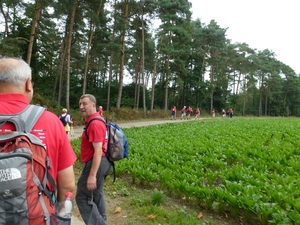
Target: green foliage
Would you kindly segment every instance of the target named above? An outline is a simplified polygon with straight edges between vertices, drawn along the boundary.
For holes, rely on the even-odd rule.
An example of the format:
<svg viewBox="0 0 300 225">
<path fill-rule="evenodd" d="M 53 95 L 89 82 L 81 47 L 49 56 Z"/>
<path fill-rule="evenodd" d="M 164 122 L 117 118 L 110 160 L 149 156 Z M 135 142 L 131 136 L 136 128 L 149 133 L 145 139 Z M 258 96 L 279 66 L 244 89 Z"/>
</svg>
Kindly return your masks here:
<svg viewBox="0 0 300 225">
<path fill-rule="evenodd" d="M 296 131 L 300 128 L 296 119 L 218 119 L 201 122 L 196 121 L 127 129 L 123 129 L 130 144 L 130 157 L 117 163 L 118 167 L 117 171 L 118 176 L 128 173 L 136 184 L 149 185 L 159 182 L 160 187 L 171 195 L 192 199 L 208 209 L 214 209 L 224 213 L 225 208 L 229 209 L 232 216 L 236 216 L 242 212 L 246 218 L 254 219 L 251 215 L 255 214 L 258 221 L 263 224 L 273 223 L 278 224 L 292 224 L 296 221 L 294 211 L 298 209 L 299 196 L 298 192 L 300 171 L 298 164 L 300 153 L 298 149 L 299 143 Z"/>
<path fill-rule="evenodd" d="M 188 209 L 184 206 L 170 201 L 163 193 L 156 190 L 145 190 L 144 188 L 143 192 L 133 196 L 130 202 L 130 207 L 133 207 L 132 211 L 135 213 L 129 215 L 129 221 L 132 217 L 132 220 L 136 222 L 132 224 L 146 224 L 150 225 L 159 224 L 193 224 L 197 225 L 202 224 L 216 224 L 211 222 L 206 218 L 202 220 L 197 219 L 195 213 Z M 138 223 L 136 223 L 138 216 L 142 216 L 143 220 Z M 153 199 L 157 203 L 153 205 Z M 148 197 L 151 196 L 151 199 Z"/>
<path fill-rule="evenodd" d="M 129 196 L 130 194 L 130 193 L 127 188 L 123 187 L 122 189 L 121 187 L 120 194 L 122 196 Z"/>
<path fill-rule="evenodd" d="M 164 200 L 165 197 L 163 192 L 161 191 L 159 191 L 155 190 L 151 197 L 151 203 L 154 205 L 158 206 L 163 204 Z"/>
<path fill-rule="evenodd" d="M 77 139 L 71 140 L 70 142 L 75 153 L 77 157 L 77 159 L 80 159 L 80 152 L 81 138 L 79 138 Z"/>
</svg>

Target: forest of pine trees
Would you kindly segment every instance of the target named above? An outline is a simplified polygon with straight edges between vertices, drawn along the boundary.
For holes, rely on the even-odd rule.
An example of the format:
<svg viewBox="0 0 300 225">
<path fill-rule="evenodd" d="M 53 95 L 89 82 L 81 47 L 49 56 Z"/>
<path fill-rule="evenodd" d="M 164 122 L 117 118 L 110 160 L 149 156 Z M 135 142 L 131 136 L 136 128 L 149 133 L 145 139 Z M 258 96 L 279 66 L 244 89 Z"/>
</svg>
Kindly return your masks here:
<svg viewBox="0 0 300 225">
<path fill-rule="evenodd" d="M 200 19 L 192 20 L 191 3 L 187 0 L 63 0 L 56 1 L 41 0 L 2 0 L 0 4 L 0 56 L 21 57 L 31 66 L 35 85 L 35 93 L 48 98 L 67 108 L 78 108 L 78 98 L 85 93 L 93 94 L 105 109 L 126 107 L 143 109 L 146 116 L 146 110 L 161 109 L 168 111 L 175 105 L 179 110 L 184 105 L 210 112 L 213 108 L 220 112 L 222 108 L 233 108 L 236 114 L 262 116 L 300 116 L 300 83 L 299 74 L 283 62 L 276 59 L 276 54 L 269 49 L 253 49 L 246 43 L 233 43 L 226 35 L 227 28 L 220 27 L 217 21 L 212 20 L 209 24 L 202 23 Z"/>
</svg>

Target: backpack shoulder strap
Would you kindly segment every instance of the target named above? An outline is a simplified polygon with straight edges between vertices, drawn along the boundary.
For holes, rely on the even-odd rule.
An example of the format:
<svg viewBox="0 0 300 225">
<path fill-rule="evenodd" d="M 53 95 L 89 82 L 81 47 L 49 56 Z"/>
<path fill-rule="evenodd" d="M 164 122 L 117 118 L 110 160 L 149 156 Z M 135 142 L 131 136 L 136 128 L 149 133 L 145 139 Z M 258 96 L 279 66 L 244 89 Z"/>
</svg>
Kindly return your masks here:
<svg viewBox="0 0 300 225">
<path fill-rule="evenodd" d="M 5 123 L 9 122 L 13 123 L 15 127 L 16 131 L 21 131 L 27 133 L 29 133 L 45 109 L 42 107 L 37 106 L 33 105 L 28 105 L 23 111 L 18 114 L 14 114 L 0 115 L 0 122 L 1 120 L 0 129 Z"/>
<path fill-rule="evenodd" d="M 30 132 L 35 124 L 42 114 L 46 108 L 33 105 L 29 105 L 25 110 L 19 114 L 19 116 L 25 123 L 25 129 L 26 133 L 30 133 Z M 56 185 L 54 179 L 50 173 L 49 171 L 51 168 L 51 163 L 49 157 L 46 157 L 46 168 L 43 180 L 41 182 L 40 190 L 43 191 L 50 200 L 52 204 L 55 204 L 56 200 L 54 194 L 56 191 Z M 47 180 L 53 189 L 53 192 L 49 191 L 47 187 Z"/>
<path fill-rule="evenodd" d="M 85 128 L 84 128 L 87 140 L 89 139 L 87 132 L 87 128 L 88 128 L 92 121 L 97 120 L 99 120 L 103 122 L 106 126 L 107 128 L 108 124 L 107 126 L 107 121 L 105 120 L 101 117 L 96 117 L 92 119 L 86 124 Z M 115 182 L 116 176 L 115 166 L 114 162 L 109 159 L 109 157 L 107 157 L 108 160 L 111 164 L 113 168 L 114 179 L 113 182 Z M 109 133 L 108 139 L 107 142 L 108 140 L 107 145 L 107 149 L 105 153 L 106 154 L 107 154 L 109 146 L 110 138 L 110 131 Z M 108 131 L 108 128 L 107 129 Z"/>
<path fill-rule="evenodd" d="M 41 107 L 33 105 L 30 105 L 20 114 L 21 118 L 25 121 L 25 130 L 26 132 L 30 132 L 44 111 L 46 109 L 43 107 Z"/>
<path fill-rule="evenodd" d="M 89 140 L 89 139 L 88 135 L 87 130 L 92 121 L 97 120 L 102 121 L 106 126 L 106 122 L 103 118 L 99 117 L 95 117 L 93 118 L 85 125 L 84 129 L 87 140 Z"/>
</svg>

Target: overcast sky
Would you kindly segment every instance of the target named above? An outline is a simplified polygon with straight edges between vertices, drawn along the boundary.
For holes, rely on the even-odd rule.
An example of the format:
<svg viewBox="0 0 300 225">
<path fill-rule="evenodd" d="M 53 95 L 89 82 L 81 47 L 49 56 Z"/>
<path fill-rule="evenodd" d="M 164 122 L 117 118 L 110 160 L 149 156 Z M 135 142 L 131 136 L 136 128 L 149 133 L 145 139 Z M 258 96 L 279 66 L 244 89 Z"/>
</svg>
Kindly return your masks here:
<svg viewBox="0 0 300 225">
<path fill-rule="evenodd" d="M 227 28 L 227 39 L 231 39 L 233 43 L 238 42 L 248 44 L 250 48 L 260 50 L 268 49 L 276 54 L 276 59 L 290 66 L 298 75 L 300 72 L 300 24 L 299 0 L 235 0 L 188 0 L 192 3 L 193 19 L 199 18 L 202 23 L 208 24 L 213 18 L 221 28 Z"/>
</svg>

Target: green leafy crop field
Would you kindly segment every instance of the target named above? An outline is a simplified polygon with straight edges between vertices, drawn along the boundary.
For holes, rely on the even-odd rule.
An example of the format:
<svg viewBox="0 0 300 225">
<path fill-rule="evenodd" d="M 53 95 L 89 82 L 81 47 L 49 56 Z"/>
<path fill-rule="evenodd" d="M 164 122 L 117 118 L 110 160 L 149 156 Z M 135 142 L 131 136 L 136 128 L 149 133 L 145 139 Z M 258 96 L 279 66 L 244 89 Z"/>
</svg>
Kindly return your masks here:
<svg viewBox="0 0 300 225">
<path fill-rule="evenodd" d="M 124 129 L 130 146 L 130 158 L 116 162 L 116 173 L 120 176 L 129 174 L 134 182 L 146 185 L 157 185 L 171 195 L 188 199 L 195 202 L 201 207 L 222 212 L 229 212 L 233 216 L 242 213 L 246 219 L 251 220 L 256 219 L 259 224 L 300 224 L 300 194 L 299 190 L 300 184 L 299 174 L 300 152 L 300 120 L 295 118 L 257 118 L 253 119 L 239 118 L 227 119 L 221 119 L 175 123 L 145 127 Z"/>
</svg>

